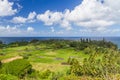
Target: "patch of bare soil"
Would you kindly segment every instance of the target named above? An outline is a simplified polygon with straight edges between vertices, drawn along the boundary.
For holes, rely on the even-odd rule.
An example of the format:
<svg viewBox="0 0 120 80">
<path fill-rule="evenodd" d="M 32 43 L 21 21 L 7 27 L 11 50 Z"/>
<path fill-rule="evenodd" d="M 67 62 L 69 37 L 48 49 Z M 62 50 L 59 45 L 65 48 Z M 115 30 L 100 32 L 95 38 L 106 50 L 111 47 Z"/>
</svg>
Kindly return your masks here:
<svg viewBox="0 0 120 80">
<path fill-rule="evenodd" d="M 1 62 L 3 63 L 7 63 L 18 59 L 23 59 L 23 57 L 21 56 L 18 56 L 14 57 L 2 60 Z"/>
</svg>

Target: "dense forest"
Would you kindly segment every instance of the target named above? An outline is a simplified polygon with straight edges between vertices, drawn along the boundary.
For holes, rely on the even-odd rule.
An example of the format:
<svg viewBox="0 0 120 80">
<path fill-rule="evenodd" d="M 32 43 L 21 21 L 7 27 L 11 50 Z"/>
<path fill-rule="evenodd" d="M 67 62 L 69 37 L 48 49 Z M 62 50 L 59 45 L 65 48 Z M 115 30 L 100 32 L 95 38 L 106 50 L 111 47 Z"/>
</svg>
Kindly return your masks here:
<svg viewBox="0 0 120 80">
<path fill-rule="evenodd" d="M 0 42 L 0 80 L 119 80 L 120 78 L 120 51 L 117 46 L 117 45 L 109 41 L 104 40 L 106 39 L 100 40 L 83 39 L 77 40 L 58 40 L 60 39 L 41 40 L 33 39 L 35 40 L 27 41 L 18 41 L 7 44 L 6 44 L 1 41 Z"/>
</svg>

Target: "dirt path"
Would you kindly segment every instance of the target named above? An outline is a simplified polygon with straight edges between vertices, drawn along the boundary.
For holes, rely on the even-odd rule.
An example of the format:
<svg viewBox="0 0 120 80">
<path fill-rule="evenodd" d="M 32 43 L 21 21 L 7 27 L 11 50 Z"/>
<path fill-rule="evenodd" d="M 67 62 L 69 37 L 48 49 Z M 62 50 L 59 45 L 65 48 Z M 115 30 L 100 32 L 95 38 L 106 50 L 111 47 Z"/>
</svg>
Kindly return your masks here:
<svg viewBox="0 0 120 80">
<path fill-rule="evenodd" d="M 1 62 L 3 63 L 7 63 L 12 61 L 15 60 L 19 59 L 23 59 L 23 57 L 21 56 L 18 56 L 14 57 L 2 60 Z"/>
</svg>

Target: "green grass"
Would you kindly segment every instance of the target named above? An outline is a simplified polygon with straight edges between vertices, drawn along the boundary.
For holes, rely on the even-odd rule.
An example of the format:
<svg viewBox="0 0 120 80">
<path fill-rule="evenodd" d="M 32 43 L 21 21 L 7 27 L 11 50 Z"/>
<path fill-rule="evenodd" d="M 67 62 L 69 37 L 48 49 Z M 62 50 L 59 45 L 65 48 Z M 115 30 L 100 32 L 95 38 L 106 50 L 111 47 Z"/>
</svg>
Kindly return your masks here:
<svg viewBox="0 0 120 80">
<path fill-rule="evenodd" d="M 41 44 L 40 46 L 36 46 L 40 48 L 41 49 L 36 49 L 35 46 L 30 45 L 28 46 L 17 47 L 11 48 L 7 48 L 3 50 L 0 50 L 0 53 L 5 53 L 5 55 L 0 55 L 0 60 L 6 59 L 21 55 L 30 54 L 29 58 L 28 59 L 28 60 L 32 65 L 34 69 L 39 70 L 48 69 L 56 71 L 60 71 L 59 70 L 61 71 L 67 69 L 68 69 L 69 65 L 64 65 L 60 64 L 63 62 L 67 62 L 67 61 L 69 57 L 74 57 L 80 59 L 81 61 L 82 62 L 85 57 L 86 59 L 89 55 L 88 54 L 84 54 L 84 52 L 82 51 L 75 51 L 75 50 L 71 48 L 67 49 L 68 48 L 64 49 L 59 49 L 55 50 L 49 49 L 43 49 L 44 46 L 43 44 L 41 48 Z"/>
</svg>

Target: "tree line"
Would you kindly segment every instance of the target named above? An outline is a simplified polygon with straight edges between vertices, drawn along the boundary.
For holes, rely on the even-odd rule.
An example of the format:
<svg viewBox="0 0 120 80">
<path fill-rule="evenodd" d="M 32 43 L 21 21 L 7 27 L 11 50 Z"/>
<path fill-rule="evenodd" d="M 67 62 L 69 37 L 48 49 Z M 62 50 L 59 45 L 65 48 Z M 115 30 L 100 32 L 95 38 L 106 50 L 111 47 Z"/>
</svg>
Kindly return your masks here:
<svg viewBox="0 0 120 80">
<path fill-rule="evenodd" d="M 34 39 L 30 41 L 24 41 L 26 40 L 12 42 L 8 44 L 6 44 L 1 41 L 0 42 L 0 48 L 10 47 L 14 47 L 23 46 L 30 45 L 30 44 L 35 46 L 38 45 L 43 44 L 47 46 L 49 48 L 57 49 L 62 48 L 70 48 L 70 47 L 75 49 L 78 50 L 83 50 L 87 48 L 96 47 L 98 48 L 99 47 L 105 48 L 118 49 L 117 45 L 112 43 L 113 42 L 107 41 L 103 38 L 103 40 L 91 40 L 90 38 L 82 39 L 82 38 L 79 40 L 71 40 L 57 39 L 42 40 L 40 40 Z"/>
</svg>

